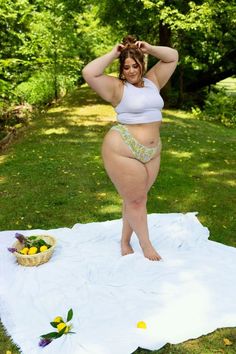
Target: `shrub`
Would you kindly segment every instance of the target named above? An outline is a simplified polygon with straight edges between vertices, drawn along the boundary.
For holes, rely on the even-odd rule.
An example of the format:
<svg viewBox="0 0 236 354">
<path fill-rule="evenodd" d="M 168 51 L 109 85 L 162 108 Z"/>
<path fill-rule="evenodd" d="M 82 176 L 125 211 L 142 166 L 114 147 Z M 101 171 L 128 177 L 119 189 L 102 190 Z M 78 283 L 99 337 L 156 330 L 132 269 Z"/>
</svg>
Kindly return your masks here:
<svg viewBox="0 0 236 354">
<path fill-rule="evenodd" d="M 29 81 L 23 82 L 16 87 L 14 92 L 18 99 L 21 103 L 26 102 L 33 105 L 43 105 L 53 100 L 54 96 L 54 90 L 53 77 L 51 73 L 43 71 L 45 72 L 38 72 L 31 77 L 27 80 Z"/>
<path fill-rule="evenodd" d="M 63 95 L 74 86 L 75 79 L 64 75 L 57 75 L 55 83 L 55 77 L 52 72 L 46 71 L 42 71 L 36 73 L 28 79 L 28 81 L 23 82 L 16 87 L 14 93 L 19 103 L 28 103 L 35 106 L 41 106 L 49 103 L 55 98 L 57 89 L 58 96 Z"/>
<path fill-rule="evenodd" d="M 198 118 L 213 121 L 218 121 L 227 126 L 236 126 L 236 97 L 233 95 L 228 93 L 223 87 L 219 89 L 215 89 L 209 93 L 205 101 L 204 106 L 202 111 L 199 107 L 192 108 L 193 114 Z"/>
</svg>

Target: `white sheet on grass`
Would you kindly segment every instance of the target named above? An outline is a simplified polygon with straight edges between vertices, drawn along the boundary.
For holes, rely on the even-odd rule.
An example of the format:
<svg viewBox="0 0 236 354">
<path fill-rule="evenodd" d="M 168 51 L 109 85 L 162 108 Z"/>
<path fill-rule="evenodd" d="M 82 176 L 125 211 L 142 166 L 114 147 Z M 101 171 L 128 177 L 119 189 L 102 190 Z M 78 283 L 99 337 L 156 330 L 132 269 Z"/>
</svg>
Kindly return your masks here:
<svg viewBox="0 0 236 354">
<path fill-rule="evenodd" d="M 164 260 L 160 262 L 153 262 L 144 258 L 135 235 L 131 242 L 136 253 L 124 257 L 120 255 L 121 220 L 117 220 L 85 224 L 76 224 L 72 229 L 62 228 L 51 230 L 20 231 L 26 235 L 46 233 L 55 236 L 57 240 L 57 246 L 51 261 L 38 267 L 24 267 L 17 265 L 14 256 L 6 250 L 14 243 L 15 231 L 4 231 L 0 233 L 0 313 L 3 324 L 15 343 L 19 345 L 23 354 L 53 353 L 62 354 L 130 354 L 140 347 L 152 350 L 158 349 L 168 342 L 176 343 L 208 333 L 220 327 L 236 326 L 236 249 L 208 240 L 209 232 L 207 228 L 202 226 L 193 212 L 185 214 L 152 214 L 148 216 L 151 240 Z M 38 348 L 39 336 L 54 330 L 49 323 L 57 316 L 65 316 L 71 307 L 75 313 L 72 321 L 74 334 L 67 335 L 55 340 L 45 348 Z M 138 321 L 146 321 L 147 330 L 139 329 L 135 326 Z"/>
</svg>

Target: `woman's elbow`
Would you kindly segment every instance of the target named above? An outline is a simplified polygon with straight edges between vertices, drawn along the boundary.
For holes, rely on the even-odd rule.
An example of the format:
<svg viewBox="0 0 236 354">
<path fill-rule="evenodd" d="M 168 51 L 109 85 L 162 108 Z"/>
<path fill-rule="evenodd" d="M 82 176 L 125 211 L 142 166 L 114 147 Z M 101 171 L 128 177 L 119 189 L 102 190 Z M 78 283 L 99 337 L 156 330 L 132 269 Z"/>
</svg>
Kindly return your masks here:
<svg viewBox="0 0 236 354">
<path fill-rule="evenodd" d="M 179 54 L 177 50 L 173 48 L 172 47 L 173 51 L 173 61 L 177 61 L 178 63 L 179 58 Z"/>
<path fill-rule="evenodd" d="M 82 69 L 82 77 L 83 77 L 86 82 L 89 77 L 89 71 L 86 66 Z"/>
</svg>

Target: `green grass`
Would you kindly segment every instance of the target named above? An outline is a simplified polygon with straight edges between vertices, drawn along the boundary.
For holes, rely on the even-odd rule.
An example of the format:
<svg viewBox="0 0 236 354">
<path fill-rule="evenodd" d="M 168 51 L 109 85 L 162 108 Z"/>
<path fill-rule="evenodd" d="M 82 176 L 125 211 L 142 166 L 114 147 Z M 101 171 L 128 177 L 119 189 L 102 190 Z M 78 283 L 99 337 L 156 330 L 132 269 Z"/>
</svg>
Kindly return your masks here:
<svg viewBox="0 0 236 354">
<path fill-rule="evenodd" d="M 102 101 L 85 86 L 80 89 L 35 119 L 31 124 L 0 158 L 0 230 L 19 230 L 39 228 L 44 229 L 70 227 L 78 222 L 84 223 L 120 218 L 121 201 L 104 170 L 100 153 L 101 143 L 106 132 L 115 120 L 114 110 Z M 161 132 L 163 145 L 162 161 L 160 174 L 149 195 L 148 213 L 164 213 L 198 211 L 199 220 L 210 229 L 210 239 L 236 247 L 234 232 L 236 228 L 235 213 L 235 188 L 236 184 L 235 173 L 236 168 L 235 129 L 230 129 L 218 124 L 197 120 L 190 114 L 182 111 L 164 111 L 164 121 Z M 236 329 L 220 329 L 209 335 L 177 345 L 168 344 L 163 348 L 152 353 L 165 354 L 170 353 L 187 354 L 236 353 Z M 0 354 L 5 354 L 6 350 L 11 350 L 14 354 L 19 353 L 7 337 L 2 328 L 0 328 Z M 231 340 L 232 345 L 226 346 L 223 341 L 225 337 Z M 135 353 L 146 354 L 150 351 L 138 349 Z"/>
<path fill-rule="evenodd" d="M 225 88 L 228 93 L 234 95 L 236 95 L 236 78 L 230 77 L 228 78 L 227 78 L 218 82 L 216 86 L 218 87 Z"/>
</svg>

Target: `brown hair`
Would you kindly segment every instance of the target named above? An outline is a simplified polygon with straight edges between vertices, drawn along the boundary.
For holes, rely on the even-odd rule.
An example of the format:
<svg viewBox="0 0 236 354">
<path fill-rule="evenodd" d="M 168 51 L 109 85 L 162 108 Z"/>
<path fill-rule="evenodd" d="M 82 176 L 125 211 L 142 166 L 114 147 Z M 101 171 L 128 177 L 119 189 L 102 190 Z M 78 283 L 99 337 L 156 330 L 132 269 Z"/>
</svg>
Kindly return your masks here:
<svg viewBox="0 0 236 354">
<path fill-rule="evenodd" d="M 119 57 L 120 64 L 119 77 L 120 80 L 124 81 L 123 74 L 124 66 L 126 58 L 131 58 L 138 64 L 140 68 L 141 76 L 143 76 L 145 69 L 144 53 L 142 51 L 135 43 L 136 43 L 137 39 L 135 36 L 129 35 L 124 38 L 123 39 L 122 43 L 124 46 Z"/>
</svg>

